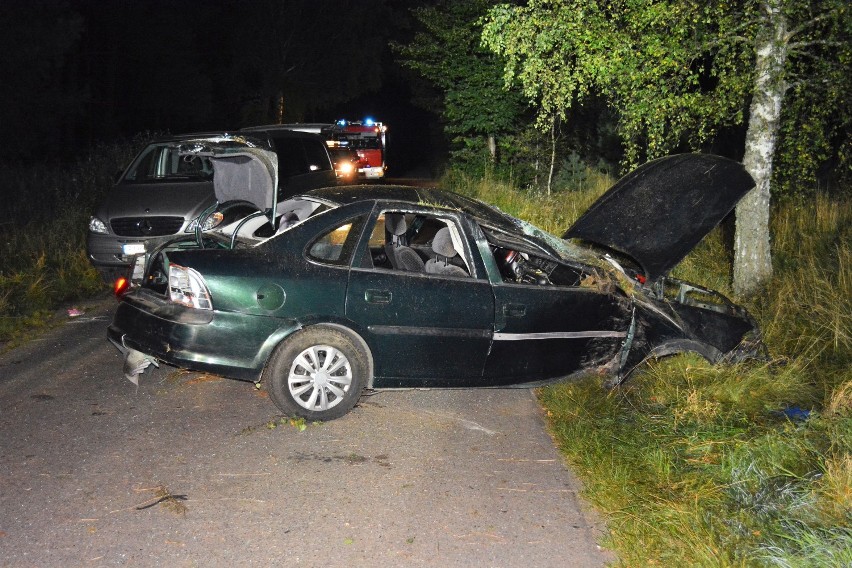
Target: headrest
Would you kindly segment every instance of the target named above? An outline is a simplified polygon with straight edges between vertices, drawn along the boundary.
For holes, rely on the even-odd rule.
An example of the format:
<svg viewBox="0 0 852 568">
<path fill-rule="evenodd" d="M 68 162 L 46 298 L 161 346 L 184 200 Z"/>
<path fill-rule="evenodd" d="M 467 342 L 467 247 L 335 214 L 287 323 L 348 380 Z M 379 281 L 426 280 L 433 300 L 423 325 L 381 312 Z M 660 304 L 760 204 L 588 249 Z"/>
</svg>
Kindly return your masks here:
<svg viewBox="0 0 852 568">
<path fill-rule="evenodd" d="M 449 258 L 453 257 L 457 254 L 453 244 L 451 234 L 448 227 L 444 227 L 437 232 L 432 243 L 432 250 L 437 254 Z"/>
<path fill-rule="evenodd" d="M 392 235 L 401 236 L 405 234 L 407 230 L 407 224 L 403 214 L 395 213 L 389 213 L 385 215 L 385 227 Z"/>
</svg>

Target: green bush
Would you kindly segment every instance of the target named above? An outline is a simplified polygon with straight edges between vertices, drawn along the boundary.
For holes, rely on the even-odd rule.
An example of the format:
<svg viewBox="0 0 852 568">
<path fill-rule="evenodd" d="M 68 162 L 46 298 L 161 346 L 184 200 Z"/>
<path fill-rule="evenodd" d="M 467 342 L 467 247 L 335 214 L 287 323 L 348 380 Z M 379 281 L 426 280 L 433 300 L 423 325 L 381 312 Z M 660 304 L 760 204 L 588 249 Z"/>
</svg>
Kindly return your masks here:
<svg viewBox="0 0 852 568">
<path fill-rule="evenodd" d="M 54 310 L 63 303 L 79 300 L 105 291 L 106 287 L 86 257 L 85 242 L 89 217 L 113 184 L 116 175 L 153 136 L 149 134 L 142 134 L 130 141 L 99 145 L 87 155 L 72 164 L 62 164 L 57 162 L 0 164 L 0 197 L 8 213 L 0 227 L 0 342 L 5 342 L 37 326 L 46 324 Z"/>
</svg>

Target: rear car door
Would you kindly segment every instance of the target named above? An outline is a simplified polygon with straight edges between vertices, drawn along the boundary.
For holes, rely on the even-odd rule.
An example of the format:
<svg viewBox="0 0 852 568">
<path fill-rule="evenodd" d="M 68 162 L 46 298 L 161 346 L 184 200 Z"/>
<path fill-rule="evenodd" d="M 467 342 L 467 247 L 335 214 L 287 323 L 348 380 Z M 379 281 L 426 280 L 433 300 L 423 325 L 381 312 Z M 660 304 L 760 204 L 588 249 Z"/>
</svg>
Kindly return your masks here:
<svg viewBox="0 0 852 568">
<path fill-rule="evenodd" d="M 490 284 L 481 269 L 477 270 L 472 260 L 473 251 L 458 219 L 448 215 L 437 216 L 410 210 L 403 211 L 377 210 L 368 224 L 351 270 L 347 295 L 346 316 L 358 324 L 373 352 L 377 387 L 404 386 L 468 386 L 480 384 L 493 329 L 494 302 Z M 423 269 L 410 271 L 392 267 L 384 252 L 391 236 L 385 229 L 385 214 L 404 214 L 409 219 L 410 233 L 402 236 L 402 241 L 423 239 L 424 231 L 434 232 L 445 226 L 454 232 L 458 248 L 463 248 L 454 260 L 467 271 L 467 275 L 450 275 L 428 274 Z"/>
</svg>

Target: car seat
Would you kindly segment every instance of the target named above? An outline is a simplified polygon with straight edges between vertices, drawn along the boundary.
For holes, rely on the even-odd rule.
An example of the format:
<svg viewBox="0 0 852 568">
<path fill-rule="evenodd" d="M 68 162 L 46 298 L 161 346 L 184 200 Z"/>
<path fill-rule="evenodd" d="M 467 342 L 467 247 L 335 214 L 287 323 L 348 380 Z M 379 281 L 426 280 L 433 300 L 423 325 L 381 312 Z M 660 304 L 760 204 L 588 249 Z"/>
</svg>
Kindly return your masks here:
<svg viewBox="0 0 852 568">
<path fill-rule="evenodd" d="M 453 244 L 451 234 L 448 227 L 442 227 L 435 235 L 432 242 L 432 250 L 436 254 L 436 258 L 428 260 L 425 264 L 425 271 L 430 274 L 436 274 L 454 276 L 470 276 L 464 268 L 449 263 L 449 259 L 454 257 L 458 254 Z"/>
<path fill-rule="evenodd" d="M 385 215 L 385 228 L 387 232 L 391 234 L 391 242 L 385 245 L 385 251 L 394 269 L 405 271 L 420 272 L 424 270 L 425 263 L 415 250 L 405 245 L 404 239 L 407 229 L 407 225 L 404 215 L 397 213 L 390 213 Z"/>
</svg>

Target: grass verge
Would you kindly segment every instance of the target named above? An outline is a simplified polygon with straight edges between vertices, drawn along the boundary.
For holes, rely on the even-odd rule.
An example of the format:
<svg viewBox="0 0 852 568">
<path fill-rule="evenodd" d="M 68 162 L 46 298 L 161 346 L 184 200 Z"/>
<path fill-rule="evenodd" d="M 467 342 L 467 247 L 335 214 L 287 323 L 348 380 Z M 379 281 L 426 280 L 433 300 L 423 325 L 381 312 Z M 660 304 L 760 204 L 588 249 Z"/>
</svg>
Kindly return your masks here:
<svg viewBox="0 0 852 568">
<path fill-rule="evenodd" d="M 653 362 L 619 389 L 606 391 L 598 380 L 555 385 L 538 391 L 552 432 L 566 458 L 583 481 L 585 497 L 602 513 L 609 531 L 605 543 L 616 552 L 621 566 L 852 566 L 852 342 L 851 203 L 819 196 L 815 200 L 782 203 L 773 210 L 774 278 L 757 297 L 742 300 L 759 321 L 774 360 L 767 364 L 713 366 L 697 356 L 679 356 Z M 502 209 L 559 234 L 613 181 L 602 177 L 583 192 L 565 192 L 548 197 L 517 190 L 507 184 L 456 177 L 446 181 L 455 190 L 499 205 Z M 717 230 L 675 269 L 676 276 L 716 288 L 731 296 L 729 254 L 723 230 Z"/>
<path fill-rule="evenodd" d="M 70 212 L 46 225 L 36 222 L 12 231 L 0 232 L 0 340 L 0 344 L 8 343 L 13 345 L 51 324 L 56 308 L 64 303 L 84 299 L 106 291 L 107 287 L 86 258 L 85 249 L 85 228 L 89 218 L 80 212 Z"/>
<path fill-rule="evenodd" d="M 6 206 L 4 220 L 0 227 L 0 346 L 14 344 L 51 324 L 54 311 L 64 303 L 77 301 L 109 290 L 85 256 L 85 241 L 89 217 L 112 185 L 116 172 L 130 161 L 137 151 L 156 135 L 144 133 L 129 141 L 100 145 L 74 163 L 60 163 L 0 164 L 0 202 Z"/>
</svg>

